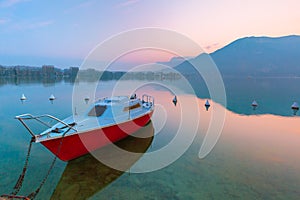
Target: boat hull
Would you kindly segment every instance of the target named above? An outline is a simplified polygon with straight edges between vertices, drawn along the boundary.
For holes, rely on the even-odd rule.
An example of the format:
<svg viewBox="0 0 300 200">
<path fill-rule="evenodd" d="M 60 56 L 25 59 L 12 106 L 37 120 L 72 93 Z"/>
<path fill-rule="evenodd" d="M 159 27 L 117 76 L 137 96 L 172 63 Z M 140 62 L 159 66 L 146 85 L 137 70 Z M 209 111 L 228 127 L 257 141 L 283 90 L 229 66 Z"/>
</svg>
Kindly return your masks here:
<svg viewBox="0 0 300 200">
<path fill-rule="evenodd" d="M 54 138 L 49 140 L 41 141 L 42 146 L 43 145 L 60 159 L 63 161 L 67 161 L 72 160 L 84 155 L 109 144 L 116 142 L 130 135 L 138 130 L 149 122 L 153 113 L 153 109 L 152 111 L 146 114 L 132 120 L 110 126 L 78 133 L 66 136 L 62 138 Z"/>
</svg>

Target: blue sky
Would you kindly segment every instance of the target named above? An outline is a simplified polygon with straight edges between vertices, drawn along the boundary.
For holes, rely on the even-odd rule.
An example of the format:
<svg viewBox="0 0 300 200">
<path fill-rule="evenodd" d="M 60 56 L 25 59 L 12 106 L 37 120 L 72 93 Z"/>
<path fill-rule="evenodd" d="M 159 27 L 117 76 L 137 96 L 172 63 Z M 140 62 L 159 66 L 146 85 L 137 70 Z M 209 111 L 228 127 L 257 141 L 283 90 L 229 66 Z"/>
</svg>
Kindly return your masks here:
<svg viewBox="0 0 300 200">
<path fill-rule="evenodd" d="M 31 65 L 53 64 L 62 68 L 81 64 L 82 61 L 95 46 L 111 36 L 130 29 L 146 27 L 159 27 L 174 30 L 189 37 L 199 44 L 206 52 L 211 52 L 229 43 L 238 38 L 248 36 L 278 36 L 295 34 L 300 35 L 300 16 L 299 12 L 300 4 L 298 0 L 275 1 L 267 0 L 240 1 L 236 0 L 212 0 L 208 1 L 200 0 L 117 0 L 113 1 L 95 0 L 48 0 L 0 0 L 0 65 L 14 65 L 18 64 Z"/>
</svg>

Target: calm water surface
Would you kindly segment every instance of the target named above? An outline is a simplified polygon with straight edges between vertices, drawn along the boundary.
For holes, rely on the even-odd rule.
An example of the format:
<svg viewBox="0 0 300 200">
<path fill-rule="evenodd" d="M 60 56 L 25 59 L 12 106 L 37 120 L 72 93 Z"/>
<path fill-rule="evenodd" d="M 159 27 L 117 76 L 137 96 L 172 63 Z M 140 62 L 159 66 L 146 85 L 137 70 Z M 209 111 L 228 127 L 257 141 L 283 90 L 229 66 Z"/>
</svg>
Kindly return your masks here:
<svg viewBox="0 0 300 200">
<path fill-rule="evenodd" d="M 151 123 L 141 130 L 139 134 L 152 133 L 151 138 L 143 143 L 130 138 L 119 145 L 132 144 L 142 152 L 149 152 L 158 150 L 168 144 L 174 137 L 179 126 L 182 103 L 194 100 L 198 101 L 200 116 L 199 129 L 192 145 L 181 157 L 169 166 L 154 172 L 138 174 L 115 171 L 100 163 L 91 156 L 86 156 L 68 163 L 58 161 L 44 186 L 36 199 L 74 199 L 74 195 L 79 199 L 196 199 L 299 199 L 300 193 L 300 120 L 298 116 L 293 117 L 290 108 L 292 101 L 300 98 L 293 85 L 299 83 L 298 79 L 281 80 L 281 86 L 277 85 L 278 80 L 245 80 L 227 80 L 228 108 L 233 111 L 227 111 L 224 128 L 219 141 L 211 153 L 204 159 L 198 159 L 198 153 L 211 118 L 212 109 L 223 106 L 212 102 L 212 108 L 207 112 L 203 106 L 207 95 L 201 87 L 197 93 L 200 98 L 187 94 L 178 96 L 179 102 L 176 107 L 172 104 L 173 94 L 165 88 L 157 86 L 147 86 L 138 90 L 139 95 L 145 92 L 155 96 L 157 107 Z M 11 191 L 22 169 L 28 146 L 30 136 L 14 116 L 24 113 L 40 114 L 47 113 L 63 118 L 72 114 L 72 90 L 74 86 L 70 83 L 61 82 L 56 84 L 48 84 L 36 83 L 15 85 L 9 84 L 0 86 L 0 185 L 0 193 L 7 193 Z M 36 189 L 44 176 L 53 158 L 52 154 L 40 144 L 34 144 L 27 174 L 20 194 L 27 195 Z M 103 97 L 109 95 L 116 81 L 107 81 L 101 83 L 97 89 L 97 97 Z M 257 111 L 253 111 L 249 105 L 255 97 L 260 105 Z M 19 99 L 23 92 L 29 99 L 22 104 Z M 53 93 L 57 98 L 53 104 L 49 103 L 48 98 Z M 182 86 L 179 80 L 169 83 L 179 88 Z M 131 84 L 133 81 L 124 81 L 122 85 Z M 190 134 L 189 127 L 185 127 L 186 134 Z M 89 87 L 89 83 L 78 83 Z"/>
</svg>

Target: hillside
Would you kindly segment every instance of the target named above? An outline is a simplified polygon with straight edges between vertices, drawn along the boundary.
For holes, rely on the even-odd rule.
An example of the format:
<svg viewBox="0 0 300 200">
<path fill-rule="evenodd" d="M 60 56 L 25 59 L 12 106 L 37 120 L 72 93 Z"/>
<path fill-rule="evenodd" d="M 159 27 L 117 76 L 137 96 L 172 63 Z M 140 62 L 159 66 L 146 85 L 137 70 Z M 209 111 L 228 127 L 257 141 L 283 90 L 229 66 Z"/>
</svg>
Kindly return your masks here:
<svg viewBox="0 0 300 200">
<path fill-rule="evenodd" d="M 273 38 L 267 37 L 248 37 L 239 39 L 220 49 L 210 54 L 211 57 L 218 67 L 223 76 L 274 76 L 278 77 L 287 76 L 300 76 L 300 36 L 286 36 L 284 37 Z M 184 62 L 175 67 L 178 70 L 184 73 L 188 73 L 193 72 L 189 63 L 188 62 Z M 201 59 L 202 54 L 193 59 L 196 62 Z"/>
</svg>

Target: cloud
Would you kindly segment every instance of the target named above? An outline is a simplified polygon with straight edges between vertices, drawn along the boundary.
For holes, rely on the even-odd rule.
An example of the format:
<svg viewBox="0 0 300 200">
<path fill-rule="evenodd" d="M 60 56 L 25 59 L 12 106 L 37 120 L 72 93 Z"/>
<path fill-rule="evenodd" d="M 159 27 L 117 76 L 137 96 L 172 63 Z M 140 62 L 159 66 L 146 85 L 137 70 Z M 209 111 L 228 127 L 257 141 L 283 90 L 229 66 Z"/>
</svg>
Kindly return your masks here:
<svg viewBox="0 0 300 200">
<path fill-rule="evenodd" d="M 54 23 L 52 20 L 47 20 L 49 21 L 44 21 L 38 22 L 34 24 L 32 24 L 33 28 L 45 27 L 46 26 L 50 25 Z"/>
<path fill-rule="evenodd" d="M 82 9 L 91 7 L 94 3 L 94 1 L 86 1 L 84 2 L 79 4 L 65 10 L 64 13 L 68 13 L 77 11 Z"/>
<path fill-rule="evenodd" d="M 28 0 L 2 0 L 4 1 L 0 2 L 0 7 L 10 7 L 23 2 L 30 1 Z"/>
<path fill-rule="evenodd" d="M 117 5 L 117 7 L 126 7 L 137 3 L 141 0 L 128 0 L 126 1 L 125 1 Z"/>
<path fill-rule="evenodd" d="M 1 19 L 0 17 L 0 25 L 6 24 L 9 20 L 7 19 Z"/>
<path fill-rule="evenodd" d="M 14 30 L 28 30 L 40 28 L 48 26 L 54 23 L 54 21 L 52 20 L 46 20 L 48 21 L 43 21 L 32 23 L 25 23 L 15 24 L 13 27 Z"/>
</svg>

